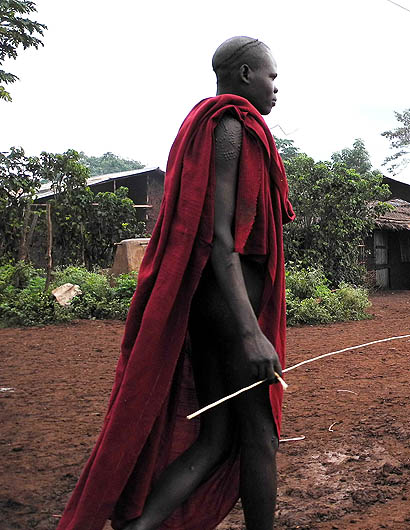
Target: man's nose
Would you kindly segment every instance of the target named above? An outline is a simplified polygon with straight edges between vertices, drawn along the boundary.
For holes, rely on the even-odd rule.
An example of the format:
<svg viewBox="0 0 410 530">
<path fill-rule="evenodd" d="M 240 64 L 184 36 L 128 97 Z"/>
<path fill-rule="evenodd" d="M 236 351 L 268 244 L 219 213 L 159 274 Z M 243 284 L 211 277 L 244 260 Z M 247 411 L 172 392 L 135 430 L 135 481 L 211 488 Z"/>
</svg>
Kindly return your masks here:
<svg viewBox="0 0 410 530">
<path fill-rule="evenodd" d="M 276 94 L 278 91 L 278 89 L 276 85 L 274 88 L 274 93 Z"/>
</svg>

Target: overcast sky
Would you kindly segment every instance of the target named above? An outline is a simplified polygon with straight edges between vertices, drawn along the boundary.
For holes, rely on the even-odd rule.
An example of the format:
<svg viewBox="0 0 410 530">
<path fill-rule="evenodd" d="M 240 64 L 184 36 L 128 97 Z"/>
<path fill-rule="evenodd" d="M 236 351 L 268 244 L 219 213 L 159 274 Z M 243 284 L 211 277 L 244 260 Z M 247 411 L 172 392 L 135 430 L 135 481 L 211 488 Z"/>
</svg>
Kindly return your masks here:
<svg viewBox="0 0 410 530">
<path fill-rule="evenodd" d="M 133 0 L 37 0 L 38 13 L 31 18 L 48 25 L 42 49 L 21 51 L 17 60 L 5 62 L 4 68 L 20 77 L 20 81 L 10 86 L 13 103 L 0 102 L 0 151 L 6 151 L 12 146 L 22 146 L 28 154 L 38 154 L 42 151 L 61 152 L 71 148 L 98 156 L 108 151 L 164 169 L 171 144 L 184 117 L 199 100 L 215 94 L 215 79 L 211 66 L 212 55 L 221 42 L 234 35 L 245 35 L 258 38 L 270 46 L 278 64 L 278 104 L 266 120 L 274 134 L 294 140 L 299 148 L 317 160 L 328 160 L 333 152 L 351 146 L 355 138 L 363 138 L 374 166 L 380 168 L 384 158 L 390 154 L 389 142 L 379 134 L 398 125 L 393 112 L 410 108 L 410 13 L 387 0 L 201 0 L 147 1 Z M 410 169 L 397 178 L 410 182 Z M 397 1 L 410 10 L 410 0 Z"/>
</svg>

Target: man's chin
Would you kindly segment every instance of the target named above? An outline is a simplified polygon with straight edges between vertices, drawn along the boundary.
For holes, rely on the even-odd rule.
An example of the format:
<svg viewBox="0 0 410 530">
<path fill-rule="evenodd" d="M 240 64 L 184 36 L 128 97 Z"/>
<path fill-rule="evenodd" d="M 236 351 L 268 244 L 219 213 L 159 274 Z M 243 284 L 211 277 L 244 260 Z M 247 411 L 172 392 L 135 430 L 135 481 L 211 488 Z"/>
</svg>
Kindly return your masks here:
<svg viewBox="0 0 410 530">
<path fill-rule="evenodd" d="M 260 110 L 260 112 L 262 115 L 266 115 L 270 114 L 273 108 L 273 106 L 269 106 L 264 109 Z"/>
</svg>

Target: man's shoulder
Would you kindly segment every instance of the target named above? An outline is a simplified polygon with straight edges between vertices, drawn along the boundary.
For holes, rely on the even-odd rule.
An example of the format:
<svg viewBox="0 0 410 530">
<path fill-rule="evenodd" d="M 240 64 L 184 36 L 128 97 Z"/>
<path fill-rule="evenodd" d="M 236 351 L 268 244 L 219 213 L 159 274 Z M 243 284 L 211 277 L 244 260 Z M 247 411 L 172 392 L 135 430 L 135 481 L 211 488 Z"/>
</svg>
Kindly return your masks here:
<svg viewBox="0 0 410 530">
<path fill-rule="evenodd" d="M 215 129 L 215 136 L 217 140 L 227 138 L 236 139 L 241 141 L 242 135 L 242 124 L 237 117 L 230 112 L 227 112 L 222 115 Z"/>
<path fill-rule="evenodd" d="M 230 113 L 224 113 L 215 129 L 215 151 L 217 159 L 232 160 L 237 158 L 241 150 L 242 140 L 242 124 L 237 118 Z"/>
<path fill-rule="evenodd" d="M 232 134 L 237 135 L 242 133 L 242 124 L 238 118 L 228 111 L 229 112 L 225 112 L 219 121 L 216 130 L 221 134 L 228 133 Z"/>
</svg>

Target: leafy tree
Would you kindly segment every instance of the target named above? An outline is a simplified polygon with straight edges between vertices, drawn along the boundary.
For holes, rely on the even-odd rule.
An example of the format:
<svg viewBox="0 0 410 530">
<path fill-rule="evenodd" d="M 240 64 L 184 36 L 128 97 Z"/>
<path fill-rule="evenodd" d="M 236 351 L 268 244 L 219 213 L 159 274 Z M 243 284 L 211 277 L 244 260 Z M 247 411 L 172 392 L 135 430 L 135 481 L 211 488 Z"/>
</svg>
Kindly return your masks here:
<svg viewBox="0 0 410 530">
<path fill-rule="evenodd" d="M 369 154 L 362 139 L 356 139 L 353 144 L 353 148 L 346 148 L 338 152 L 333 153 L 331 157 L 332 161 L 336 163 L 343 163 L 347 168 L 356 170 L 361 175 L 365 175 L 371 171 L 372 167 Z"/>
<path fill-rule="evenodd" d="M 120 188 L 114 193 L 108 192 L 95 195 L 86 184 L 90 172 L 80 161 L 80 154 L 72 149 L 63 154 L 41 153 L 40 157 L 26 157 L 22 149 L 12 148 L 9 154 L 0 154 L 0 254 L 2 262 L 19 258 L 21 243 L 29 225 L 35 228 L 37 244 L 37 260 L 42 256 L 46 231 L 44 210 L 40 208 L 35 209 L 38 220 L 36 225 L 26 216 L 43 180 L 50 182 L 54 195 L 49 201 L 51 205 L 53 232 L 53 265 L 86 264 L 90 269 L 95 265 L 106 267 L 111 264 L 114 248 L 113 243 L 125 238 L 136 237 L 145 235 L 145 225 L 139 221 L 132 200 L 127 197 L 128 188 Z"/>
<path fill-rule="evenodd" d="M 401 112 L 395 112 L 396 119 L 399 121 L 401 125 L 395 129 L 383 132 L 382 135 L 390 140 L 391 148 L 397 150 L 394 154 L 386 158 L 383 165 L 387 165 L 390 164 L 389 171 L 395 173 L 400 168 L 406 167 L 410 160 L 409 158 L 410 152 L 410 108 Z"/>
<path fill-rule="evenodd" d="M 141 169 L 145 166 L 138 161 L 122 158 L 110 152 L 105 153 L 101 157 L 89 156 L 85 155 L 82 151 L 80 155 L 80 160 L 82 164 L 89 168 L 91 176 L 100 175 L 124 171 L 136 169 Z"/>
<path fill-rule="evenodd" d="M 34 157 L 26 157 L 23 148 L 12 147 L 9 153 L 0 153 L 0 257 L 2 261 L 12 258 L 17 258 L 25 219 L 28 206 L 33 203 L 36 192 L 40 186 L 40 178 L 39 174 L 40 162 L 38 158 Z"/>
<path fill-rule="evenodd" d="M 294 140 L 286 139 L 275 137 L 275 141 L 277 148 L 282 160 L 289 160 L 301 154 L 299 148 L 294 145 Z"/>
<path fill-rule="evenodd" d="M 23 16 L 37 11 L 34 2 L 23 0 L 0 0 L 0 64 L 1 66 L 6 58 L 16 59 L 18 47 L 22 45 L 24 49 L 31 47 L 37 48 L 43 44 L 36 34 L 43 36 L 44 30 L 48 28 L 43 24 L 31 20 Z M 17 76 L 0 69 L 0 99 L 7 101 L 13 101 L 10 94 L 3 85 L 13 83 L 18 80 Z"/>
<path fill-rule="evenodd" d="M 111 265 L 115 249 L 114 244 L 124 239 L 135 237 L 143 237 L 146 235 L 144 222 L 138 220 L 137 213 L 132 200 L 127 195 L 129 190 L 125 187 L 120 187 L 114 192 L 99 192 L 93 198 L 93 207 L 89 209 L 87 218 L 85 224 L 87 239 L 85 259 L 85 263 L 89 266 L 93 264 L 98 264 L 104 267 Z"/>
<path fill-rule="evenodd" d="M 360 246 L 364 238 L 373 228 L 375 219 L 388 208 L 382 201 L 388 196 L 388 187 L 382 184 L 382 175 L 376 172 L 363 175 L 339 162 L 316 162 L 305 154 L 285 161 L 289 183 L 290 197 L 297 216 L 296 221 L 285 226 L 285 253 L 287 261 L 299 264 L 304 267 L 317 266 L 322 267 L 325 274 L 331 281 L 333 285 L 338 285 L 341 281 L 360 285 L 364 271 L 360 264 Z"/>
<path fill-rule="evenodd" d="M 64 154 L 55 154 L 43 152 L 40 156 L 41 164 L 41 178 L 51 183 L 51 190 L 55 193 L 49 201 L 52 207 L 53 235 L 55 254 L 55 261 L 62 265 L 85 262 L 86 232 L 85 224 L 92 204 L 94 195 L 86 183 L 89 176 L 89 170 L 79 161 L 80 155 L 74 150 L 69 150 Z"/>
<path fill-rule="evenodd" d="M 55 194 L 51 200 L 54 224 L 56 228 L 54 237 L 55 241 L 56 257 L 59 265 L 78 264 L 84 264 L 90 268 L 94 265 L 106 267 L 112 263 L 114 248 L 114 243 L 124 239 L 144 235 L 145 224 L 138 222 L 136 210 L 131 199 L 127 197 L 128 189 L 121 186 L 115 193 L 109 192 L 94 194 L 87 184 L 89 169 L 82 164 L 80 154 L 72 149 L 62 155 L 56 154 L 42 153 L 41 157 L 42 167 L 42 177 L 51 182 L 51 188 Z"/>
</svg>

